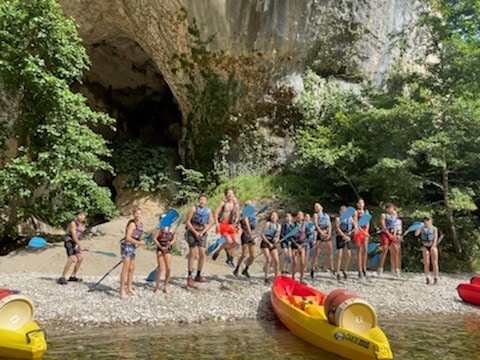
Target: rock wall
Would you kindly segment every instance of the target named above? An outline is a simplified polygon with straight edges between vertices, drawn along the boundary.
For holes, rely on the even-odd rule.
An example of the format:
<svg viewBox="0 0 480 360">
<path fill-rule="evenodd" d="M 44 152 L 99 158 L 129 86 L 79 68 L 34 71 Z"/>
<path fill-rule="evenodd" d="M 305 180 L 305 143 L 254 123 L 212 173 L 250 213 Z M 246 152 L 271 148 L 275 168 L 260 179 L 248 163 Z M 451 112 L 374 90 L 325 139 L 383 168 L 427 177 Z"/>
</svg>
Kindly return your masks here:
<svg viewBox="0 0 480 360">
<path fill-rule="evenodd" d="M 111 103 L 112 95 L 133 113 L 144 97 L 155 96 L 160 99 L 170 91 L 172 95 L 172 106 L 178 106 L 180 119 L 171 121 L 163 127 L 180 136 L 185 136 L 185 121 L 193 105 L 185 84 L 192 84 L 197 88 L 203 86 L 202 71 L 207 67 L 225 78 L 234 72 L 237 79 L 246 87 L 250 102 L 255 107 L 270 106 L 278 100 L 272 95 L 285 85 L 297 92 L 302 89 L 301 75 L 306 66 L 312 66 L 317 73 L 338 78 L 349 86 L 368 81 L 378 87 L 383 85 L 392 64 L 400 55 L 399 46 L 392 51 L 394 35 L 403 32 L 408 34 L 402 54 L 402 62 L 408 61 L 412 52 L 417 50 L 420 39 L 415 26 L 421 3 L 413 0 L 135 0 L 59 0 L 66 15 L 74 17 L 79 25 L 79 32 L 92 59 L 92 69 L 86 77 L 88 82 L 97 84 L 106 90 L 91 94 L 93 98 L 103 96 L 100 107 L 109 107 L 115 117 L 115 108 Z M 281 164 L 285 162 L 293 148 L 291 142 L 276 141 L 276 155 Z M 265 127 L 273 126 L 271 122 L 263 121 Z M 153 117 L 164 118 L 161 111 Z"/>
</svg>

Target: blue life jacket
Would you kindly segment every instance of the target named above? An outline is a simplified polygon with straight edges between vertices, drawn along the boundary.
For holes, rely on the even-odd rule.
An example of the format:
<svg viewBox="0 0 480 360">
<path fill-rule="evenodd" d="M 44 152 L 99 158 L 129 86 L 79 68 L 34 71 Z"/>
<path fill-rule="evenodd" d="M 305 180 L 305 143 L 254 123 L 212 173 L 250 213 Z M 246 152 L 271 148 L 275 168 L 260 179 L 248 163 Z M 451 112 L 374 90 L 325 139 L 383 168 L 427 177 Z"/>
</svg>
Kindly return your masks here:
<svg viewBox="0 0 480 360">
<path fill-rule="evenodd" d="M 274 230 L 273 233 L 269 234 L 265 234 L 264 236 L 270 241 L 274 240 L 277 235 L 277 234 L 280 229 L 280 225 L 278 224 L 277 223 L 275 227 L 273 223 L 269 222 L 269 229 Z"/>
<path fill-rule="evenodd" d="M 294 224 L 285 222 L 282 224 L 281 233 L 281 238 L 284 238 L 286 234 L 288 234 L 292 229 L 292 225 Z"/>
<path fill-rule="evenodd" d="M 392 230 L 396 229 L 397 223 L 397 217 L 387 213 L 385 219 L 385 226 L 387 230 Z"/>
<path fill-rule="evenodd" d="M 314 234 L 314 229 L 315 229 L 313 221 L 310 221 L 305 223 L 306 225 L 305 224 L 306 237 L 310 239 L 311 238 L 313 238 Z"/>
<path fill-rule="evenodd" d="M 330 218 L 328 214 L 324 212 L 323 213 L 319 213 L 317 214 L 318 216 L 317 224 L 321 229 L 328 228 L 330 223 Z"/>
<path fill-rule="evenodd" d="M 348 234 L 352 232 L 353 228 L 353 225 L 352 218 L 346 218 L 348 219 L 340 220 L 340 224 L 339 226 L 342 231 L 343 232 Z"/>
<path fill-rule="evenodd" d="M 422 228 L 420 235 L 421 235 L 421 241 L 424 242 L 432 242 L 434 239 L 434 226 L 432 225 L 428 228 Z"/>
<path fill-rule="evenodd" d="M 196 206 L 195 212 L 191 219 L 191 223 L 197 225 L 205 225 L 209 223 L 210 216 L 210 212 L 208 208 L 206 207 L 200 208 L 202 207 Z"/>
</svg>

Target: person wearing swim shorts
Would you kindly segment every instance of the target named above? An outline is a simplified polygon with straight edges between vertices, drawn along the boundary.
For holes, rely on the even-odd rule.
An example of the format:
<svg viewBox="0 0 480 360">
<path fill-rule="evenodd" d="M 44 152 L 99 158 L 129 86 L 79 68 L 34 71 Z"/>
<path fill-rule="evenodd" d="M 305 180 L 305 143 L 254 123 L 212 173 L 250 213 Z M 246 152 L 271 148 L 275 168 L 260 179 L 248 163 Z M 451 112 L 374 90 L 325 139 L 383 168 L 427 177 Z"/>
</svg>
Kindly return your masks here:
<svg viewBox="0 0 480 360">
<path fill-rule="evenodd" d="M 71 275 L 68 279 L 68 281 L 82 281 L 82 279 L 76 276 L 79 270 L 83 260 L 82 252 L 84 249 L 81 244 L 80 240 L 82 237 L 85 230 L 85 221 L 86 215 L 84 211 L 78 211 L 73 220 L 69 222 L 64 239 L 64 245 L 67 255 L 67 262 L 63 269 L 62 276 L 58 279 L 58 283 L 65 286 L 67 282 L 66 276 L 72 264 L 75 264 Z"/>
<path fill-rule="evenodd" d="M 380 275 L 383 273 L 383 269 L 386 258 L 388 251 L 390 251 L 390 255 L 393 260 L 394 268 L 395 270 L 397 267 L 398 255 L 398 237 L 396 233 L 397 220 L 395 208 L 395 205 L 391 203 L 387 203 L 385 206 L 385 212 L 381 214 L 380 223 L 382 231 L 380 235 L 381 239 L 382 252 L 380 258 L 379 265 L 377 269 L 377 274 Z"/>
<path fill-rule="evenodd" d="M 135 260 L 137 247 L 145 245 L 145 241 L 141 240 L 140 239 L 144 229 L 143 223 L 141 222 L 142 210 L 136 207 L 133 212 L 133 218 L 127 222 L 125 233 L 125 237 L 120 242 L 121 247 L 122 267 L 120 278 L 120 297 L 124 300 L 127 296 L 127 294 L 131 295 L 135 294 L 133 287 L 133 281 L 135 270 Z"/>
<path fill-rule="evenodd" d="M 310 274 L 312 279 L 314 278 L 314 273 L 316 270 L 316 266 L 321 249 L 321 244 L 324 243 L 326 248 L 329 270 L 333 275 L 335 274 L 333 258 L 333 247 L 331 239 L 332 231 L 332 226 L 330 216 L 324 211 L 323 206 L 319 203 L 314 203 L 314 211 L 313 220 L 317 236 L 315 244 L 315 249 L 313 257 L 311 264 L 311 270 Z"/>
<path fill-rule="evenodd" d="M 284 239 L 287 234 L 293 229 L 293 218 L 291 213 L 286 213 L 285 220 L 282 225 L 280 238 L 283 239 L 280 243 L 280 246 L 283 252 L 284 256 L 284 261 L 283 259 L 281 274 L 289 274 L 288 268 L 292 260 L 292 256 L 291 243 L 290 239 Z"/>
<path fill-rule="evenodd" d="M 351 249 L 354 245 L 351 237 L 353 230 L 353 221 L 352 217 L 342 220 L 341 217 L 342 213 L 344 213 L 347 208 L 346 206 L 341 206 L 339 213 L 340 216 L 336 218 L 336 247 L 337 251 L 336 258 L 336 270 L 337 280 L 340 281 L 340 273 L 343 254 L 345 249 L 345 261 L 344 266 L 342 271 L 344 279 L 347 279 L 347 275 L 346 273 L 348 269 L 351 257 Z"/>
<path fill-rule="evenodd" d="M 430 284 L 430 280 L 429 276 L 430 270 L 430 263 L 433 269 L 434 275 L 434 279 L 433 283 L 435 286 L 438 282 L 439 276 L 438 253 L 438 228 L 434 226 L 432 220 L 430 216 L 425 216 L 423 219 L 423 226 L 415 231 L 415 237 L 420 235 L 420 239 L 422 242 L 422 252 L 424 268 L 424 272 L 426 280 L 426 285 Z"/>
<path fill-rule="evenodd" d="M 255 214 L 248 217 L 244 217 L 240 222 L 240 224 L 242 231 L 241 238 L 242 250 L 241 254 L 237 262 L 237 265 L 233 272 L 233 276 L 238 276 L 239 270 L 241 265 L 243 261 L 247 256 L 247 250 L 249 254 L 247 262 L 245 267 L 241 273 L 248 278 L 250 278 L 250 275 L 248 271 L 249 266 L 253 263 L 254 257 L 255 235 L 254 237 L 253 231 L 256 227 L 256 218 Z M 251 201 L 246 201 L 245 206 L 252 205 Z"/>
<path fill-rule="evenodd" d="M 264 272 L 264 283 L 269 284 L 268 274 L 271 262 L 273 262 L 274 270 L 275 277 L 278 276 L 279 268 L 279 259 L 277 246 L 278 242 L 279 244 L 281 227 L 278 221 L 279 218 L 277 212 L 273 211 L 270 215 L 268 220 L 263 228 L 262 241 L 260 245 L 261 250 L 264 255 L 265 259 Z"/>
<path fill-rule="evenodd" d="M 233 257 L 231 253 L 236 246 L 240 244 L 237 227 L 239 219 L 239 206 L 235 196 L 235 190 L 231 187 L 227 187 L 224 192 L 225 196 L 225 199 L 219 203 L 214 212 L 214 218 L 216 226 L 216 232 L 226 240 L 213 255 L 211 259 L 216 260 L 223 249 L 227 250 L 227 258 L 226 262 L 230 267 L 235 268 L 233 261 Z"/>
<path fill-rule="evenodd" d="M 304 222 L 304 213 L 301 211 L 297 211 L 296 218 L 293 227 L 299 227 L 299 232 L 293 236 L 291 240 L 292 258 L 292 279 L 295 279 L 296 266 L 297 262 L 297 255 L 299 259 L 300 269 L 300 276 L 299 281 L 304 284 L 304 275 L 306 260 L 306 226 Z"/>
<path fill-rule="evenodd" d="M 157 259 L 157 266 L 155 287 L 154 292 L 159 294 L 159 284 L 163 268 L 165 268 L 165 279 L 163 288 L 163 292 L 168 293 L 168 288 L 170 279 L 171 267 L 171 253 L 172 247 L 176 240 L 175 234 L 173 234 L 170 227 L 159 227 L 154 233 L 152 237 L 153 241 L 157 247 L 156 251 Z"/>
<path fill-rule="evenodd" d="M 365 207 L 365 202 L 361 197 L 356 204 L 356 209 L 353 217 L 354 231 L 353 237 L 356 248 L 357 260 L 358 272 L 358 276 L 360 279 L 367 276 L 368 242 L 369 244 L 369 223 L 361 227 L 357 226 L 359 221 L 363 215 L 369 214 L 368 210 Z"/>
<path fill-rule="evenodd" d="M 201 275 L 206 255 L 205 250 L 207 242 L 207 233 L 215 224 L 211 210 L 207 206 L 207 196 L 202 194 L 198 197 L 196 206 L 190 209 L 186 216 L 186 229 L 187 227 L 186 240 L 189 247 L 188 268 L 187 286 L 193 286 L 194 282 L 204 282 L 207 280 Z M 195 258 L 198 253 L 197 273 L 194 279 L 192 277 L 192 271 Z"/>
</svg>

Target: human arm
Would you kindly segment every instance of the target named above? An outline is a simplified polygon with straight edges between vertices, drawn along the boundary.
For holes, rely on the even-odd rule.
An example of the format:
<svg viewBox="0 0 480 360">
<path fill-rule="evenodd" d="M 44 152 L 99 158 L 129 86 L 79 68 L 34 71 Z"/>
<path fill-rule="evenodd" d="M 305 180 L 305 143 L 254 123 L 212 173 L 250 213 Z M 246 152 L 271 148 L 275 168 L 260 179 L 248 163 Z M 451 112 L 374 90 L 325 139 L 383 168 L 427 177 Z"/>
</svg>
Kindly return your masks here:
<svg viewBox="0 0 480 360">
<path fill-rule="evenodd" d="M 220 213 L 222 210 L 223 206 L 223 202 L 220 202 L 215 209 L 213 214 L 213 218 L 216 229 L 216 232 L 219 233 L 219 219 Z"/>
<path fill-rule="evenodd" d="M 270 227 L 270 223 L 271 222 L 267 221 L 264 226 L 262 230 L 262 234 L 261 236 L 262 242 L 264 242 L 271 248 L 273 247 L 273 243 L 267 238 L 265 233 Z"/>
</svg>

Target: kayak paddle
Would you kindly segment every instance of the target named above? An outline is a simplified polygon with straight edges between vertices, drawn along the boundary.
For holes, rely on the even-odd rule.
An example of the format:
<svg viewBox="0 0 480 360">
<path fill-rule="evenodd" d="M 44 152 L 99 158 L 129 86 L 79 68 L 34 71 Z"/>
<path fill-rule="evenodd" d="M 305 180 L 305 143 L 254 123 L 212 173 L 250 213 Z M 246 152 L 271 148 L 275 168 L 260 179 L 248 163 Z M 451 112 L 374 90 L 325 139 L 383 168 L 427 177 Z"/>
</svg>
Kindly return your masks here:
<svg viewBox="0 0 480 360">
<path fill-rule="evenodd" d="M 372 215 L 370 214 L 363 214 L 358 221 L 358 226 L 361 227 L 365 226 L 371 221 L 372 217 Z"/>
<path fill-rule="evenodd" d="M 121 264 L 123 260 L 120 260 L 116 265 L 103 276 L 102 277 L 100 280 L 91 287 L 90 288 L 88 291 L 89 292 L 96 290 L 96 288 L 111 272 Z"/>
<path fill-rule="evenodd" d="M 42 248 L 46 246 L 59 246 L 59 244 L 49 244 L 44 238 L 38 237 L 34 237 L 29 241 L 28 246 L 34 248 Z M 111 257 L 115 257 L 117 256 L 115 253 L 111 252 L 96 250 L 90 250 L 86 249 L 83 251 L 88 251 L 93 253 L 97 253 L 103 255 Z"/>
<path fill-rule="evenodd" d="M 179 214 L 177 210 L 173 209 L 171 209 L 163 216 L 162 217 L 160 223 L 160 227 L 169 227 L 179 218 Z"/>
<path fill-rule="evenodd" d="M 217 238 L 215 242 L 209 246 L 208 247 L 206 253 L 208 255 L 209 255 L 215 251 L 218 247 L 224 243 L 225 243 L 226 239 L 223 237 L 219 237 L 221 238 Z"/>
<path fill-rule="evenodd" d="M 268 205 L 264 205 L 260 210 L 256 212 L 256 216 L 257 216 L 265 212 L 269 209 L 269 206 Z"/>
<path fill-rule="evenodd" d="M 348 207 L 347 207 L 345 211 L 340 215 L 340 220 L 346 220 L 354 215 L 356 209 L 350 206 Z"/>
<path fill-rule="evenodd" d="M 377 243 L 369 243 L 367 247 L 367 253 L 370 254 L 374 252 L 378 248 L 379 244 Z"/>
</svg>

